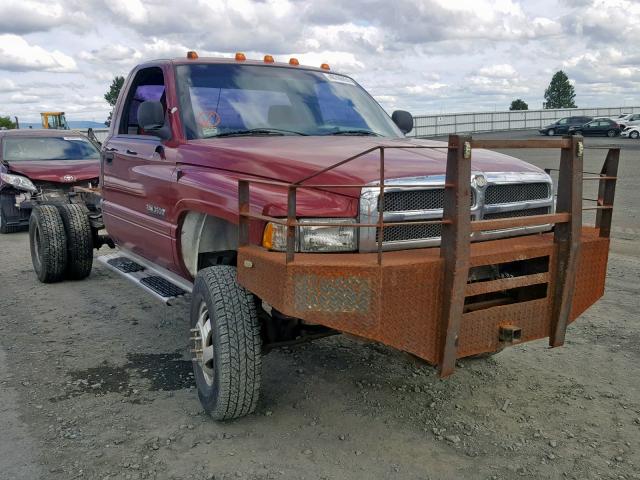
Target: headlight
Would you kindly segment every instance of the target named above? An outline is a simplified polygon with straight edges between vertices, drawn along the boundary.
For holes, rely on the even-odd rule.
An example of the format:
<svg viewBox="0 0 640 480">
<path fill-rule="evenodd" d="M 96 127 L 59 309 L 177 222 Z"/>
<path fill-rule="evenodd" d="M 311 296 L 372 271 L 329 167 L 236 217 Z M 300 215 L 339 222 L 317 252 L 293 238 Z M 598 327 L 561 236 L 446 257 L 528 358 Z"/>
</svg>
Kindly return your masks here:
<svg viewBox="0 0 640 480">
<path fill-rule="evenodd" d="M 355 251 L 357 247 L 356 227 L 351 226 L 355 223 L 355 219 L 333 218 L 317 218 L 315 219 L 302 219 L 299 223 L 323 223 L 332 225 L 322 226 L 300 225 L 296 231 L 295 251 L 308 253 L 317 252 L 342 252 Z M 269 222 L 265 228 L 263 236 L 263 246 L 271 250 L 280 251 L 286 251 L 286 240 L 287 226 L 281 225 Z"/>
<path fill-rule="evenodd" d="M 13 186 L 20 189 L 36 193 L 37 189 L 33 183 L 27 178 L 22 176 L 5 173 L 0 173 L 0 178 L 4 182 Z"/>
</svg>

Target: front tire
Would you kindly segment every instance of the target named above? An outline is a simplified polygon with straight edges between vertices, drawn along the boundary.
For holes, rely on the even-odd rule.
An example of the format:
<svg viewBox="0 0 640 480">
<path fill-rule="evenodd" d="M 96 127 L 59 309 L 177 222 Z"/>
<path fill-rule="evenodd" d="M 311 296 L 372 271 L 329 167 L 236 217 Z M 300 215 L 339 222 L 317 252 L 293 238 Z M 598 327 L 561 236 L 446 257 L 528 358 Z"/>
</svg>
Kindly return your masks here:
<svg viewBox="0 0 640 480">
<path fill-rule="evenodd" d="M 193 368 L 200 401 L 205 411 L 215 420 L 228 420 L 244 416 L 253 412 L 258 402 L 261 376 L 261 341 L 259 324 L 253 296 L 236 282 L 236 267 L 220 265 L 203 269 L 197 274 L 192 295 L 190 318 L 192 337 L 194 344 Z"/>
<path fill-rule="evenodd" d="M 640 132 L 636 131 L 632 131 L 629 135 L 630 138 L 634 139 L 638 139 L 640 136 Z"/>
<path fill-rule="evenodd" d="M 607 131 L 607 135 L 610 139 L 611 138 L 615 137 L 617 133 L 616 131 L 612 129 Z"/>
<path fill-rule="evenodd" d="M 547 135 L 549 136 L 553 136 L 555 135 L 555 131 L 554 129 L 550 129 L 547 131 Z"/>
<path fill-rule="evenodd" d="M 67 245 L 65 231 L 61 216 L 56 207 L 51 205 L 38 205 L 32 211 L 29 223 L 29 237 L 31 254 L 33 266 L 39 280 L 44 283 L 52 283 L 62 280 L 67 264 Z"/>
<path fill-rule="evenodd" d="M 65 204 L 60 206 L 59 212 L 63 222 L 66 233 L 67 241 L 67 263 L 66 274 L 67 278 L 74 280 L 78 280 L 86 278 L 90 273 L 92 269 L 93 255 L 93 240 L 91 228 L 86 209 L 83 205 L 75 204 Z"/>
</svg>

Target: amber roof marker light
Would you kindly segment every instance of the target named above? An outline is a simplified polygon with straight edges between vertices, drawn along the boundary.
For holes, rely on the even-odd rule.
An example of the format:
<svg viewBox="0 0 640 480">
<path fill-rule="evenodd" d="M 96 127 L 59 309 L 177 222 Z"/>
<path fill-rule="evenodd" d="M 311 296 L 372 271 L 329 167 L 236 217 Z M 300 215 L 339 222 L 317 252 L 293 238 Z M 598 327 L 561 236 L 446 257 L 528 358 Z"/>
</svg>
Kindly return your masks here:
<svg viewBox="0 0 640 480">
<path fill-rule="evenodd" d="M 299 64 L 299 62 L 297 58 L 292 57 L 291 59 L 290 57 L 289 64 L 291 65 L 298 66 Z"/>
<path fill-rule="evenodd" d="M 326 70 L 330 70 L 330 67 L 328 63 L 322 63 L 320 67 L 321 69 Z"/>
<path fill-rule="evenodd" d="M 187 54 L 187 58 L 193 60 L 198 59 L 198 55 L 196 51 L 188 51 Z"/>
<path fill-rule="evenodd" d="M 235 55 L 235 60 L 238 61 L 245 61 L 246 59 L 246 58 L 245 54 L 241 52 L 237 52 Z"/>
<path fill-rule="evenodd" d="M 263 60 L 265 64 L 266 63 L 274 63 L 275 61 L 273 56 L 271 55 L 265 55 Z"/>
</svg>

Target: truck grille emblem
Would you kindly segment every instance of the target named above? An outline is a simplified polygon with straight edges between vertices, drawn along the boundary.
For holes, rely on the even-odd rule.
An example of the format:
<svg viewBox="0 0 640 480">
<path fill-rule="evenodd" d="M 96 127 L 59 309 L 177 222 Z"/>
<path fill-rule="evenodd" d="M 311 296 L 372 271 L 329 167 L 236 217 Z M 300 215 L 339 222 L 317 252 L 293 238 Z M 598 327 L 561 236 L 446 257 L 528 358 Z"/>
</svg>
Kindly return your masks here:
<svg viewBox="0 0 640 480">
<path fill-rule="evenodd" d="M 70 182 L 74 182 L 76 179 L 76 177 L 72 175 L 67 174 L 62 177 L 62 181 L 69 183 Z"/>
</svg>

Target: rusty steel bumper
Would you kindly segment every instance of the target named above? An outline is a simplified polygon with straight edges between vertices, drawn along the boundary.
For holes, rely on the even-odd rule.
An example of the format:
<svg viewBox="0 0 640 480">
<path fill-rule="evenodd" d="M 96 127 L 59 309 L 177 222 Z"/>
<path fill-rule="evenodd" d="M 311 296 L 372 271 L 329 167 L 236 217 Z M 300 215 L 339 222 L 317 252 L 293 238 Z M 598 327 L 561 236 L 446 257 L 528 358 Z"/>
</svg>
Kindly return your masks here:
<svg viewBox="0 0 640 480">
<path fill-rule="evenodd" d="M 241 284 L 284 314 L 380 342 L 415 355 L 433 364 L 438 364 L 442 354 L 444 327 L 441 317 L 443 299 L 452 293 L 443 290 L 444 264 L 438 248 L 385 253 L 383 265 L 377 265 L 375 254 L 298 254 L 294 261 L 287 264 L 284 253 L 270 252 L 258 246 L 244 246 L 239 249 L 238 278 Z M 549 270 L 545 272 L 484 282 L 468 283 L 465 291 L 466 305 L 463 311 L 457 342 L 457 358 L 499 350 L 506 345 L 552 336 L 555 268 L 558 248 L 551 233 L 471 244 L 470 268 L 533 259 L 548 258 Z M 610 239 L 601 237 L 598 229 L 583 226 L 570 317 L 571 322 L 603 295 Z M 491 302 L 471 304 L 467 300 L 486 293 L 521 290 L 526 292 L 526 287 L 535 287 L 540 298 L 528 299 L 526 293 L 521 301 L 512 301 L 493 306 Z M 515 339 L 509 332 L 518 332 Z"/>
<path fill-rule="evenodd" d="M 257 179 L 241 179 L 238 184 L 239 218 L 238 280 L 242 285 L 282 313 L 380 342 L 411 353 L 437 366 L 442 377 L 454 372 L 456 358 L 500 350 L 506 345 L 548 337 L 551 347 L 564 344 L 567 325 L 603 295 L 620 148 L 609 147 L 601 172 L 583 172 L 583 144 L 580 136 L 551 140 L 475 140 L 468 136 L 450 135 L 448 147 L 416 146 L 412 148 L 447 148 L 443 218 L 439 220 L 416 221 L 413 225 L 435 223 L 442 225 L 441 247 L 382 253 L 383 228 L 408 222 L 385 222 L 381 211 L 375 224 L 355 223 L 355 227 L 376 227 L 380 233 L 377 254 L 300 254 L 295 252 L 295 230 L 300 224 L 297 217 L 297 190 L 302 189 L 343 188 L 347 186 L 308 183 L 322 174 L 373 151 L 379 151 L 379 197 L 383 202 L 385 191 L 385 150 L 399 147 L 378 145 L 290 184 Z M 469 213 L 471 160 L 473 148 L 560 148 L 555 214 L 471 221 Z M 262 183 L 287 190 L 287 219 L 275 218 L 251 212 L 250 183 Z M 279 223 L 287 228 L 287 253 L 270 252 L 249 242 L 251 221 Z M 475 243 L 470 242 L 472 232 L 501 230 L 536 225 L 553 225 L 553 232 Z M 583 181 L 598 181 L 598 198 L 583 198 Z M 587 210 L 596 211 L 595 227 L 582 227 L 582 213 Z M 584 208 L 583 201 L 596 203 Z M 485 275 L 475 274 L 484 269 Z"/>
</svg>

